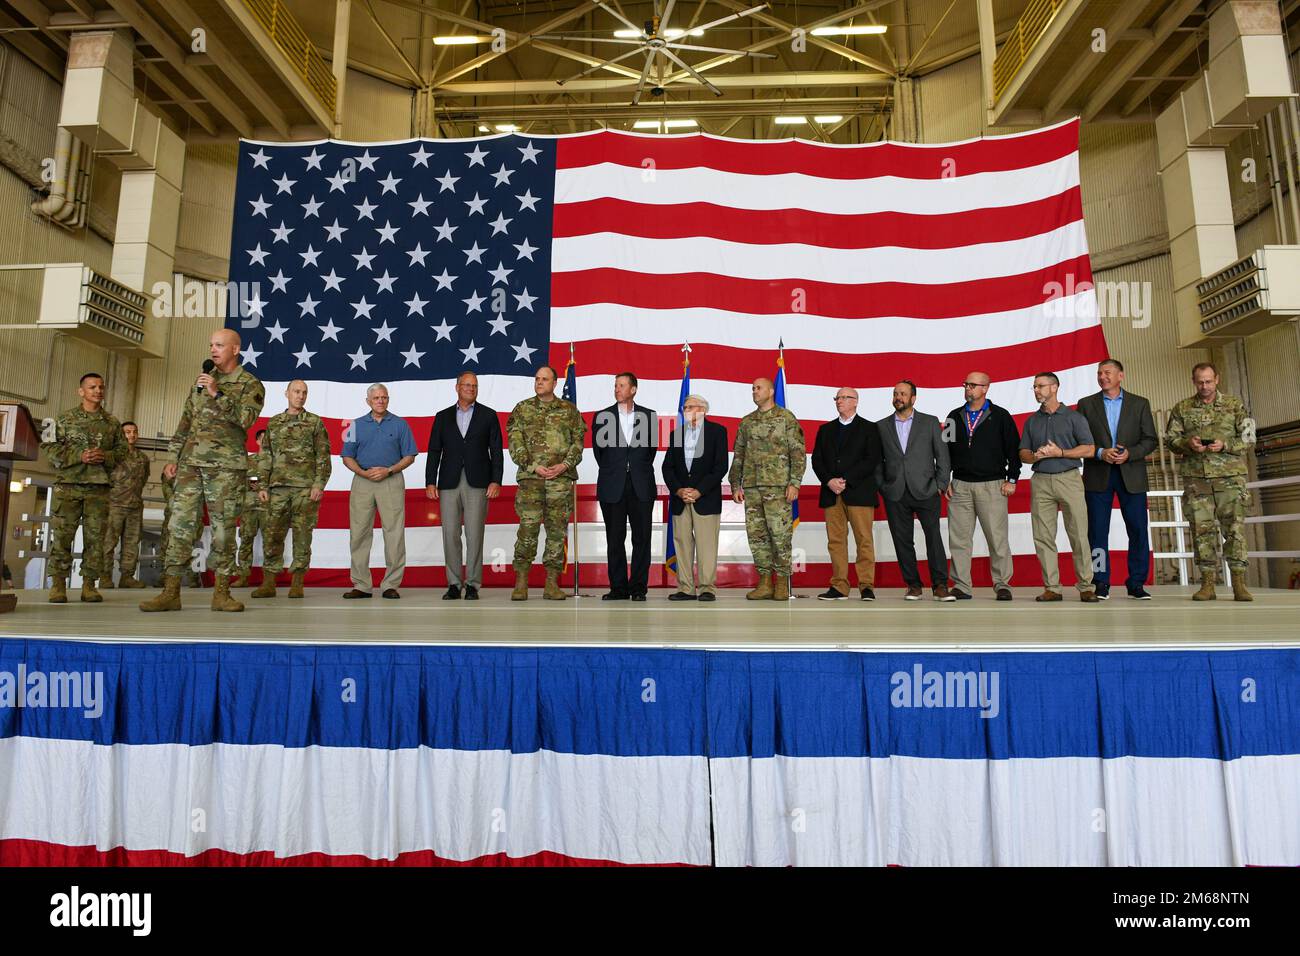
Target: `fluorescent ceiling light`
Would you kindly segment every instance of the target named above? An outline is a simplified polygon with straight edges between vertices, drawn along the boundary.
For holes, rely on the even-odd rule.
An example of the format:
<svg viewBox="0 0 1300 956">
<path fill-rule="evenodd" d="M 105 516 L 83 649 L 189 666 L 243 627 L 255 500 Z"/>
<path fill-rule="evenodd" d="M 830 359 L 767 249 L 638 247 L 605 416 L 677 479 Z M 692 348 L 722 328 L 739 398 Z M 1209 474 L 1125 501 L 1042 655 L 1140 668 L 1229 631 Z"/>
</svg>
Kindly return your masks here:
<svg viewBox="0 0 1300 956">
<path fill-rule="evenodd" d="M 501 124 L 496 124 L 495 129 L 500 132 L 517 132 L 520 128 L 518 125 L 506 123 Z"/>
<path fill-rule="evenodd" d="M 477 128 L 478 132 L 490 132 L 490 128 L 486 125 L 480 124 Z"/>
<path fill-rule="evenodd" d="M 639 30 L 625 29 L 615 30 L 613 35 L 617 38 L 630 39 L 640 39 L 644 34 Z"/>
<path fill-rule="evenodd" d="M 23 481 L 15 480 L 11 480 L 9 484 L 9 489 L 12 494 L 20 494 L 24 489 Z"/>
<path fill-rule="evenodd" d="M 869 24 L 853 26 L 844 25 L 821 27 L 811 31 L 812 36 L 859 35 L 877 35 L 886 33 L 887 29 L 886 25 Z"/>
<path fill-rule="evenodd" d="M 671 119 L 664 122 L 665 128 L 685 128 L 696 127 L 698 124 L 695 119 Z"/>
<path fill-rule="evenodd" d="M 801 125 L 807 122 L 806 117 L 800 116 L 776 116 L 773 121 L 776 125 Z"/>
<path fill-rule="evenodd" d="M 665 38 L 674 39 L 687 35 L 694 37 L 699 37 L 704 36 L 705 31 L 702 29 L 691 29 L 689 31 L 677 28 L 669 28 L 662 33 Z"/>
<path fill-rule="evenodd" d="M 464 45 L 472 45 L 491 41 L 491 37 L 468 34 L 458 35 L 437 36 L 433 37 L 433 44 L 441 46 Z"/>
<path fill-rule="evenodd" d="M 814 116 L 814 122 L 821 124 L 831 124 L 839 122 L 844 118 L 839 115 L 826 115 L 822 116 Z"/>
</svg>

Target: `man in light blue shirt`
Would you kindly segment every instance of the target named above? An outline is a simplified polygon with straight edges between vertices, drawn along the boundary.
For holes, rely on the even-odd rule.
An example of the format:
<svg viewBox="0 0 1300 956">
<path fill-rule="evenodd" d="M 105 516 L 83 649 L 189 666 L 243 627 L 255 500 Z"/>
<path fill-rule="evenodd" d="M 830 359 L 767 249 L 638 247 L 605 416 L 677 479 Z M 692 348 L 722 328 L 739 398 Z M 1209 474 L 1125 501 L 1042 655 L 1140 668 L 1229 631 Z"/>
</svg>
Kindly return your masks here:
<svg viewBox="0 0 1300 956">
<path fill-rule="evenodd" d="M 374 513 L 378 510 L 383 530 L 386 571 L 381 586 L 383 598 L 397 599 L 406 561 L 404 534 L 405 479 L 400 475 L 416 458 L 417 448 L 410 426 L 406 421 L 388 412 L 389 394 L 385 384 L 374 384 L 367 389 L 366 400 L 372 412 L 352 421 L 341 451 L 342 462 L 354 474 L 349 501 L 352 590 L 343 595 L 345 599 L 371 598 L 373 585 L 369 559 L 373 537 Z"/>
</svg>

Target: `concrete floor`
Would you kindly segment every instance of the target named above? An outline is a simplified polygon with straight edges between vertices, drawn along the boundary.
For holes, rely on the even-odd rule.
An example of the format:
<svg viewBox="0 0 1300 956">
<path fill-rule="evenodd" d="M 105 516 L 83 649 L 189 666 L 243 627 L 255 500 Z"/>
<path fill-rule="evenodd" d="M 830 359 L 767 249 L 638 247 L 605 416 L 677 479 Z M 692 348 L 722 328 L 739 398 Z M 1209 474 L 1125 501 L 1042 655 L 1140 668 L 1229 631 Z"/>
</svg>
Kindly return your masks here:
<svg viewBox="0 0 1300 956">
<path fill-rule="evenodd" d="M 338 590 L 310 589 L 305 600 L 288 601 L 285 588 L 274 600 L 249 600 L 247 588 L 234 592 L 248 607 L 243 614 L 219 614 L 209 611 L 210 591 L 183 589 L 184 611 L 145 615 L 135 606 L 156 591 L 108 591 L 102 604 L 81 604 L 72 590 L 67 605 L 48 605 L 45 593 L 19 591 L 17 611 L 0 616 L 0 637 L 119 641 L 363 642 L 383 643 L 637 646 L 748 649 L 1068 650 L 1079 649 L 1300 647 L 1300 591 L 1257 590 L 1255 603 L 1235 603 L 1222 588 L 1215 603 L 1192 603 L 1192 588 L 1152 587 L 1153 602 L 1130 601 L 1122 591 L 1103 604 L 1083 605 L 1071 589 L 1063 602 L 1045 605 L 1032 601 L 1038 589 L 1017 589 L 1012 603 L 996 603 L 990 590 L 961 603 L 904 602 L 901 590 L 881 590 L 875 603 L 816 601 L 814 591 L 802 592 L 786 606 L 746 601 L 742 589 L 723 590 L 715 604 L 670 603 L 667 590 L 652 591 L 646 604 L 601 602 L 599 592 L 563 602 L 542 601 L 540 588 L 532 591 L 528 602 L 510 602 L 508 589 L 486 590 L 478 603 L 441 601 L 442 590 L 406 590 L 401 600 L 342 601 Z"/>
</svg>

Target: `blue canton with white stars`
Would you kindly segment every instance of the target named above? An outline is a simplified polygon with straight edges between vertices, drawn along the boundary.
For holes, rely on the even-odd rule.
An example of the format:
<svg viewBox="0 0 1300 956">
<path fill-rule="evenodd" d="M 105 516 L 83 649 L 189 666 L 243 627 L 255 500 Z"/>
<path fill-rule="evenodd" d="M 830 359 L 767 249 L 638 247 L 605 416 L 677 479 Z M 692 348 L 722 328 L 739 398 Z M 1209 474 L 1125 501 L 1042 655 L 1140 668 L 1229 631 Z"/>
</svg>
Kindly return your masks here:
<svg viewBox="0 0 1300 956">
<path fill-rule="evenodd" d="M 242 361 L 263 381 L 288 381 L 297 378 L 349 382 L 450 379 L 462 372 L 532 376 L 535 367 L 548 362 L 550 327 L 551 228 L 555 173 L 555 141 L 514 136 L 451 143 L 427 140 L 363 146 L 331 142 L 302 145 L 241 144 L 230 266 L 229 327 L 237 329 L 243 339 Z"/>
</svg>

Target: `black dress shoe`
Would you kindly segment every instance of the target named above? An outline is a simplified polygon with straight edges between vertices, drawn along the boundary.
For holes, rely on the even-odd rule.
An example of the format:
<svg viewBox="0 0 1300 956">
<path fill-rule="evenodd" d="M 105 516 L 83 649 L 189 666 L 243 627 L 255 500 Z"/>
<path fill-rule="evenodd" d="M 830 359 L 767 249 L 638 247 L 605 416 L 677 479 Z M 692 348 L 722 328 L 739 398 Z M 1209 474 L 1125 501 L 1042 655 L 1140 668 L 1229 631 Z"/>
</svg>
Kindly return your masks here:
<svg viewBox="0 0 1300 956">
<path fill-rule="evenodd" d="M 861 588 L 861 601 L 875 601 L 876 597 L 872 588 Z"/>
<path fill-rule="evenodd" d="M 703 592 L 698 595 L 698 600 L 702 602 L 712 602 L 716 601 L 716 595 L 712 592 Z"/>
<path fill-rule="evenodd" d="M 478 589 L 472 586 L 466 586 L 463 597 L 464 600 L 479 600 Z"/>
<path fill-rule="evenodd" d="M 1139 586 L 1140 587 L 1128 589 L 1128 596 L 1133 599 L 1140 600 L 1152 600 L 1152 597 L 1143 587 Z"/>
<path fill-rule="evenodd" d="M 451 585 L 443 596 L 442 600 L 456 600 L 461 598 L 461 595 L 459 587 L 455 585 Z"/>
<path fill-rule="evenodd" d="M 630 599 L 630 595 L 624 592 L 619 592 L 611 591 L 602 596 L 602 601 L 615 601 L 628 600 Z"/>
<path fill-rule="evenodd" d="M 400 599 L 400 594 L 396 589 L 390 588 L 383 591 L 382 597 L 386 599 Z"/>
<path fill-rule="evenodd" d="M 996 601 L 1009 601 L 1013 600 L 1012 592 L 1007 588 L 998 588 L 996 591 Z"/>
<path fill-rule="evenodd" d="M 972 600 L 972 595 L 964 591 L 957 589 L 953 589 L 949 592 L 953 598 L 958 601 Z"/>
<path fill-rule="evenodd" d="M 644 593 L 638 593 L 630 595 L 630 600 L 634 602 L 646 602 L 648 596 Z"/>
<path fill-rule="evenodd" d="M 372 593 L 359 590 L 354 588 L 341 596 L 345 599 L 368 599 L 372 597 Z"/>
<path fill-rule="evenodd" d="M 695 601 L 699 599 L 696 595 L 688 594 L 684 592 L 677 591 L 667 597 L 669 601 Z"/>
<path fill-rule="evenodd" d="M 825 592 L 816 596 L 818 600 L 828 601 L 847 600 L 847 595 L 840 592 L 832 587 Z"/>
</svg>

